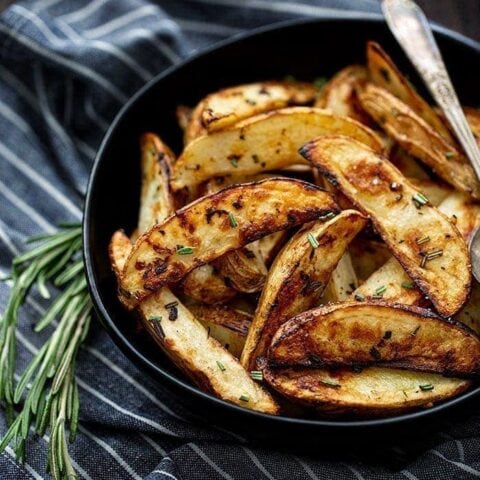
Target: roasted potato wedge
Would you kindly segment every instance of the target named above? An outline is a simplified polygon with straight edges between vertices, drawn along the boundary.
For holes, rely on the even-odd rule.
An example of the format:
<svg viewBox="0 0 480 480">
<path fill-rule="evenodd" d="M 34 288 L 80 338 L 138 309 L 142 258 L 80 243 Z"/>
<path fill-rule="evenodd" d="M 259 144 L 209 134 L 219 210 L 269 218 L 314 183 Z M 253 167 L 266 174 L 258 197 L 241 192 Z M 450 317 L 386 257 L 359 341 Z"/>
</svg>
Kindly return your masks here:
<svg viewBox="0 0 480 480">
<path fill-rule="evenodd" d="M 448 143 L 434 130 L 407 106 L 384 89 L 368 84 L 359 94 L 359 99 L 362 106 L 400 146 L 430 167 L 438 176 L 457 189 L 469 193 L 476 198 L 480 198 L 480 185 L 471 166 L 462 154 Z"/>
<path fill-rule="evenodd" d="M 417 305 L 427 303 L 421 291 L 414 284 L 398 261 L 393 256 L 369 277 L 354 293 L 354 297 L 361 300 L 379 298 L 384 301 L 395 302 L 407 305 Z M 467 244 L 472 234 L 480 223 L 480 206 L 473 203 L 468 195 L 460 192 L 453 192 L 440 204 L 439 209 L 457 228 Z M 425 235 L 422 239 L 426 240 L 430 237 Z M 428 244 L 430 240 L 423 244 Z M 382 292 L 380 296 L 377 292 Z"/>
<path fill-rule="evenodd" d="M 351 294 L 358 286 L 358 280 L 349 251 L 345 251 L 338 263 L 336 267 L 333 271 L 322 298 L 322 303 L 337 302 L 343 301 L 349 298 Z"/>
<path fill-rule="evenodd" d="M 260 291 L 264 285 L 267 274 L 267 269 L 259 251 L 258 242 L 254 242 L 238 250 L 231 252 L 215 261 L 215 264 L 229 285 L 239 292 L 248 293 L 254 293 Z"/>
<path fill-rule="evenodd" d="M 140 140 L 141 154 L 141 168 L 142 174 L 141 195 L 138 228 L 139 232 L 144 232 L 153 225 L 160 222 L 169 215 L 174 209 L 174 200 L 169 186 L 170 169 L 175 157 L 171 151 L 161 140 L 158 136 L 152 133 L 147 133 L 142 135 Z"/>
<path fill-rule="evenodd" d="M 349 246 L 349 251 L 353 267 L 359 282 L 361 284 L 388 261 L 392 256 L 389 250 L 385 244 L 381 242 L 364 238 L 355 238 Z"/>
<path fill-rule="evenodd" d="M 324 136 L 305 145 L 301 150 L 302 155 L 323 173 L 330 182 L 339 188 L 363 212 L 369 216 L 376 229 L 397 259 L 422 292 L 428 296 L 440 314 L 449 317 L 459 311 L 467 299 L 470 287 L 471 278 L 469 257 L 466 245 L 458 231 L 443 214 L 429 204 L 427 199 L 410 184 L 392 164 L 365 145 L 355 140 L 341 136 Z M 428 243 L 423 239 L 428 235 Z"/>
<path fill-rule="evenodd" d="M 193 110 L 193 109 L 187 106 L 183 105 L 179 105 L 176 109 L 176 116 L 179 127 L 184 131 L 186 130 L 190 122 L 192 116 Z"/>
<path fill-rule="evenodd" d="M 156 292 L 139 305 L 138 312 L 144 326 L 162 349 L 180 370 L 202 389 L 213 394 L 222 399 L 243 407 L 271 414 L 277 414 L 280 408 L 270 394 L 257 383 L 253 381 L 234 356 L 230 353 L 215 339 L 210 335 L 206 329 L 166 286 Z M 110 248 L 112 267 L 115 272 L 122 272 L 124 259 L 128 256 L 131 245 L 127 236 L 117 231 L 112 238 Z M 121 275 L 116 278 L 121 282 Z"/>
<path fill-rule="evenodd" d="M 271 268 L 249 331 L 241 359 L 242 364 L 248 370 L 255 370 L 257 366 L 256 361 L 259 357 L 266 355 L 268 347 L 275 332 L 287 319 L 317 304 L 329 279 L 332 272 L 354 236 L 364 227 L 366 220 L 360 213 L 350 210 L 342 213 L 326 222 L 318 221 L 299 230 L 284 247 L 276 258 Z"/>
<path fill-rule="evenodd" d="M 246 337 L 251 324 L 252 316 L 242 311 L 238 310 L 226 305 L 205 305 L 192 303 L 186 305 L 189 310 L 202 325 L 207 329 L 207 333 L 221 343 L 224 347 L 228 351 L 237 358 L 239 358 L 243 349 Z"/>
<path fill-rule="evenodd" d="M 452 145 L 456 145 L 455 141 L 445 124 L 435 111 L 417 92 L 407 79 L 400 71 L 385 51 L 381 47 L 378 43 L 371 41 L 367 43 L 367 63 L 369 75 L 373 83 L 389 92 L 398 98 L 407 105 L 420 117 L 427 123 L 447 142 Z"/>
<path fill-rule="evenodd" d="M 442 319 L 429 310 L 395 304 L 379 303 L 346 303 L 324 306 L 299 314 L 282 325 L 274 335 L 268 353 L 268 361 L 271 366 L 335 367 L 348 366 L 378 366 L 413 370 L 467 378 L 478 376 L 480 372 L 480 338 L 461 323 L 451 320 Z"/>
<path fill-rule="evenodd" d="M 171 185 L 174 190 L 191 189 L 202 182 L 216 176 L 256 174 L 265 171 L 279 169 L 290 165 L 305 162 L 296 152 L 301 145 L 319 135 L 337 133 L 348 135 L 367 144 L 377 151 L 382 151 L 382 143 L 374 132 L 354 120 L 332 114 L 320 109 L 305 107 L 291 107 L 259 115 L 250 119 L 242 125 L 202 137 L 187 145 L 173 168 Z"/>
<path fill-rule="evenodd" d="M 258 245 L 259 252 L 264 263 L 269 268 L 276 256 L 281 249 L 288 238 L 288 234 L 284 231 L 280 231 L 261 238 L 257 241 Z"/>
<path fill-rule="evenodd" d="M 420 407 L 428 407 L 459 394 L 471 386 L 472 381 L 453 378 L 447 378 L 437 374 L 374 367 L 370 367 L 356 373 L 350 369 L 327 370 L 306 368 L 295 369 L 267 368 L 263 370 L 264 378 L 276 391 L 291 400 L 318 409 L 322 414 L 335 415 L 384 416 L 397 414 Z"/>
<path fill-rule="evenodd" d="M 189 120 L 184 131 L 184 145 L 187 145 L 191 142 L 199 137 L 209 134 L 202 122 L 202 118 L 201 118 L 204 107 L 204 102 L 202 99 L 197 105 L 191 112 L 190 115 Z"/>
<path fill-rule="evenodd" d="M 224 89 L 209 95 L 204 100 L 201 115 L 201 120 L 208 132 L 212 132 L 224 129 L 233 125 L 239 121 L 268 111 L 295 105 L 304 105 L 313 103 L 318 93 L 313 84 L 295 81 L 270 81 L 257 83 L 245 84 Z"/>
<path fill-rule="evenodd" d="M 370 123 L 370 119 L 360 107 L 355 89 L 367 81 L 367 71 L 365 67 L 360 65 L 351 65 L 341 70 L 331 78 L 323 88 L 314 105 L 316 107 L 326 109 L 335 114 L 350 117 L 364 124 Z"/>
<path fill-rule="evenodd" d="M 311 184 L 297 180 L 277 178 L 227 188 L 215 194 L 204 197 L 180 210 L 161 224 L 155 226 L 142 236 L 137 241 L 126 263 L 122 281 L 121 295 L 125 305 L 132 307 L 160 287 L 180 281 L 191 270 L 205 263 L 209 263 L 232 250 L 240 248 L 268 234 L 316 219 L 324 215 L 337 211 L 337 207 L 330 195 Z"/>
<path fill-rule="evenodd" d="M 227 302 L 237 295 L 237 291 L 227 284 L 225 279 L 216 269 L 213 265 L 206 264 L 192 270 L 182 281 L 181 285 L 185 294 L 189 297 L 199 302 L 207 304 L 214 304 Z"/>
</svg>

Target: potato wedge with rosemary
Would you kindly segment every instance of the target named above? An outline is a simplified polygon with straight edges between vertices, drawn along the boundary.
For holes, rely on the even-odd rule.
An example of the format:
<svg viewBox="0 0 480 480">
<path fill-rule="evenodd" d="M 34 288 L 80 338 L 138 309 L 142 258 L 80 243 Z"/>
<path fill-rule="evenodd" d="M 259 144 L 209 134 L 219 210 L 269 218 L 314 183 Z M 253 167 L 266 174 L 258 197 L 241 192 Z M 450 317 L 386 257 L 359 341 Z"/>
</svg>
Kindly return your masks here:
<svg viewBox="0 0 480 480">
<path fill-rule="evenodd" d="M 141 136 L 140 142 L 141 152 L 141 164 L 142 178 L 140 206 L 138 225 L 139 232 L 144 232 L 153 225 L 161 221 L 172 213 L 174 209 L 174 200 L 169 186 L 170 170 L 171 166 L 175 158 L 171 151 L 161 140 L 158 136 L 152 133 L 146 133 Z"/>
<path fill-rule="evenodd" d="M 138 312 L 144 326 L 155 341 L 178 368 L 203 390 L 211 393 L 222 399 L 243 407 L 275 415 L 280 411 L 278 405 L 268 392 L 255 382 L 243 368 L 237 359 L 220 344 L 167 287 L 157 291 L 138 306 Z M 109 251 L 113 270 L 120 273 L 123 269 L 123 263 L 132 247 L 127 236 L 120 231 L 113 234 Z M 121 283 L 121 275 L 116 278 Z"/>
<path fill-rule="evenodd" d="M 256 174 L 264 171 L 280 169 L 294 164 L 305 163 L 296 150 L 304 143 L 320 135 L 336 133 L 348 135 L 367 144 L 377 151 L 382 151 L 383 145 L 375 133 L 355 120 L 335 115 L 324 110 L 311 107 L 290 107 L 252 117 L 241 125 L 200 138 L 188 144 L 173 168 L 171 184 L 174 190 L 193 189 L 198 184 L 213 177 L 228 175 L 241 175 Z"/>
<path fill-rule="evenodd" d="M 338 262 L 325 289 L 322 299 L 322 303 L 339 302 L 343 301 L 349 298 L 351 294 L 358 286 L 358 280 L 349 251 L 347 249 Z"/>
<path fill-rule="evenodd" d="M 445 320 L 428 310 L 396 304 L 378 303 L 346 303 L 317 307 L 290 319 L 279 328 L 272 340 L 268 353 L 269 366 L 337 367 L 354 365 L 363 366 L 376 366 L 423 371 L 445 375 L 469 378 L 480 375 L 480 338 L 461 323 L 451 320 Z"/>
<path fill-rule="evenodd" d="M 422 292 L 428 296 L 440 314 L 447 317 L 456 313 L 465 303 L 469 293 L 471 278 L 469 257 L 466 245 L 459 232 L 442 213 L 430 205 L 427 198 L 413 187 L 389 161 L 376 153 L 364 144 L 345 136 L 324 136 L 305 145 L 301 150 L 302 155 L 321 171 L 330 182 L 340 189 L 361 211 L 369 216 L 376 229 L 397 259 Z M 428 236 L 428 243 L 423 239 Z"/>
<path fill-rule="evenodd" d="M 359 99 L 362 106 L 396 142 L 408 152 L 426 164 L 440 177 L 455 188 L 470 194 L 475 198 L 480 198 L 480 185 L 471 166 L 462 153 L 449 144 L 429 125 L 405 104 L 385 90 L 369 83 L 359 94 Z"/>
<path fill-rule="evenodd" d="M 314 105 L 316 107 L 326 109 L 335 114 L 349 117 L 367 125 L 371 121 L 360 107 L 356 93 L 356 89 L 368 80 L 366 67 L 359 65 L 351 65 L 341 70 L 331 78 L 323 88 Z"/>
<path fill-rule="evenodd" d="M 392 256 L 387 246 L 383 243 L 379 241 L 366 239 L 367 238 L 357 238 L 349 245 L 349 251 L 353 267 L 358 279 L 360 285 L 367 280 L 370 276 L 387 262 Z"/>
<path fill-rule="evenodd" d="M 325 222 L 321 221 L 305 226 L 295 234 L 279 253 L 271 267 L 250 328 L 242 355 L 241 362 L 247 370 L 255 370 L 257 366 L 257 358 L 265 356 L 272 338 L 280 326 L 292 316 L 314 306 L 318 303 L 335 267 L 353 238 L 366 225 L 366 218 L 354 210 L 347 210 Z"/>
<path fill-rule="evenodd" d="M 407 105 L 419 116 L 433 128 L 445 141 L 451 145 L 456 145 L 456 142 L 452 136 L 446 125 L 431 106 L 422 98 L 404 75 L 400 71 L 386 52 L 381 47 L 378 43 L 370 41 L 367 45 L 366 53 L 368 70 L 371 81 L 376 85 L 386 90 L 398 98 Z"/>
<path fill-rule="evenodd" d="M 409 305 L 419 305 L 428 303 L 421 291 L 414 284 L 396 258 L 392 257 L 374 272 L 367 279 L 354 293 L 353 297 L 360 301 L 379 299 L 390 302 L 394 302 Z M 461 192 L 452 192 L 438 207 L 439 211 L 446 215 L 450 222 L 455 225 L 467 244 L 472 234 L 480 224 L 480 205 L 473 203 L 471 197 Z M 429 235 L 425 235 L 418 241 L 422 245 L 428 245 L 431 240 Z M 469 301 L 464 309 L 472 302 Z"/>
<path fill-rule="evenodd" d="M 326 370 L 306 368 L 300 369 L 267 368 L 263 370 L 263 377 L 274 390 L 291 400 L 314 408 L 323 414 L 335 416 L 346 414 L 371 417 L 378 416 L 390 416 L 421 407 L 430 407 L 434 404 L 448 399 L 464 391 L 471 386 L 472 381 L 446 377 L 436 374 L 374 367 L 370 367 L 356 372 L 349 369 Z"/>
<path fill-rule="evenodd" d="M 180 281 L 193 269 L 203 264 L 208 263 L 233 250 L 238 249 L 266 235 L 307 222 L 337 211 L 336 205 L 330 195 L 311 184 L 297 180 L 282 178 L 277 178 L 229 187 L 219 192 L 202 198 L 178 211 L 161 224 L 155 226 L 138 239 L 126 263 L 123 275 L 121 289 L 122 298 L 126 306 L 132 307 L 162 286 Z"/>
<path fill-rule="evenodd" d="M 209 95 L 203 101 L 203 108 L 201 112 L 201 121 L 209 133 L 230 127 L 239 121 L 268 111 L 295 105 L 305 105 L 313 103 L 318 93 L 318 89 L 313 84 L 295 81 L 270 81 L 240 85 L 224 89 Z"/>
<path fill-rule="evenodd" d="M 252 315 L 226 305 L 205 305 L 198 303 L 186 303 L 188 309 L 203 326 L 207 329 L 207 333 L 218 341 L 235 357 L 239 359 L 243 349 L 248 331 L 250 327 L 252 319 Z"/>
</svg>

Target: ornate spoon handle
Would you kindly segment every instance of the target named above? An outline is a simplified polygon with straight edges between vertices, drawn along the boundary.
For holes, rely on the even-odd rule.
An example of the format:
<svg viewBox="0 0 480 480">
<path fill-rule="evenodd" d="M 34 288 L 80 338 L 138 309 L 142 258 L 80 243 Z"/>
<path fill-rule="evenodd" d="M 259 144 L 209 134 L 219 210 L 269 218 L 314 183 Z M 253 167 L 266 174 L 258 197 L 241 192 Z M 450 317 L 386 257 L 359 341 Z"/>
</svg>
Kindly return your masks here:
<svg viewBox="0 0 480 480">
<path fill-rule="evenodd" d="M 437 103 L 441 108 L 456 134 L 474 168 L 476 175 L 480 180 L 480 151 L 466 119 L 452 84 L 438 47 L 434 38 L 428 22 L 423 12 L 413 0 L 383 0 L 382 7 L 386 20 L 392 32 L 419 73 Z"/>
</svg>

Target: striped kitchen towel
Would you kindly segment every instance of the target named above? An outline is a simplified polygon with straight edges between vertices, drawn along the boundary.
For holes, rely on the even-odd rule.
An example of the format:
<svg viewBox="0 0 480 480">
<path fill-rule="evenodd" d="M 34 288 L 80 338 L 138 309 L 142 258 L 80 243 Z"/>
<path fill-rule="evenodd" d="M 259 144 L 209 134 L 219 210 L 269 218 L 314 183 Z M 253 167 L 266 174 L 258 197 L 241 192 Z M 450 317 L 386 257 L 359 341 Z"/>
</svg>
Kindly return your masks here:
<svg viewBox="0 0 480 480">
<path fill-rule="evenodd" d="M 282 1 L 260 0 L 92 0 L 38 0 L 16 2 L 0 15 L 0 273 L 8 271 L 12 256 L 24 248 L 23 241 L 27 236 L 41 232 L 52 232 L 59 221 L 81 219 L 83 196 L 96 150 L 111 120 L 128 98 L 155 75 L 207 45 L 251 28 L 287 19 L 319 16 L 341 9 L 379 11 L 377 0 L 302 0 Z M 80 430 L 76 441 L 70 448 L 76 470 L 84 479 L 233 479 L 237 480 L 258 479 L 432 479 L 471 478 L 480 476 L 480 417 L 476 415 L 463 424 L 450 426 L 412 456 L 410 446 L 396 445 L 369 459 L 357 452 L 317 452 L 312 457 L 252 445 L 233 433 L 204 422 L 195 414 L 173 400 L 164 390 L 135 368 L 114 345 L 99 325 L 94 324 L 88 340 L 80 352 L 77 371 L 81 400 Z M 27 462 L 18 465 L 10 448 L 0 457 L 0 479 L 34 479 L 49 478 L 45 472 L 47 437 L 29 440 Z M 45 301 L 33 294 L 22 309 L 18 337 L 18 367 L 22 370 L 44 340 L 44 336 L 32 333 L 31 325 L 45 307 Z M 8 283 L 0 283 L 0 308 L 4 308 L 9 289 Z M 0 432 L 6 430 L 3 413 L 0 417 Z M 392 460 L 403 456 L 403 461 L 392 468 Z"/>
</svg>

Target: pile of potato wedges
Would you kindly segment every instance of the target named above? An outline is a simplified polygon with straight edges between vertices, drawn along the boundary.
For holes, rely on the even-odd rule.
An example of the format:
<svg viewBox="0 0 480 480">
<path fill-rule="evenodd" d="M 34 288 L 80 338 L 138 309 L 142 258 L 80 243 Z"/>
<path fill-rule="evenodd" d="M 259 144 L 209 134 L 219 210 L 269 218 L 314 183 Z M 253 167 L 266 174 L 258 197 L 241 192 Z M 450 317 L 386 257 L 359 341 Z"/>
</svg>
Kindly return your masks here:
<svg viewBox="0 0 480 480">
<path fill-rule="evenodd" d="M 118 284 L 118 299 L 136 317 L 171 361 L 200 388 L 228 402 L 269 414 L 300 415 L 387 416 L 441 402 L 470 388 L 480 375 L 480 288 L 472 278 L 467 244 L 480 222 L 480 185 L 465 155 L 440 112 L 423 99 L 377 43 L 366 44 L 366 65 L 348 65 L 324 84 L 291 80 L 261 82 L 230 87 L 208 95 L 192 108 L 180 104 L 177 113 L 179 126 L 184 132 L 184 147 L 178 158 L 156 134 L 146 133 L 140 138 L 141 192 L 138 228 L 128 236 L 122 229 L 113 233 L 109 253 Z M 466 107 L 466 113 L 475 135 L 480 135 L 480 111 Z"/>
</svg>

